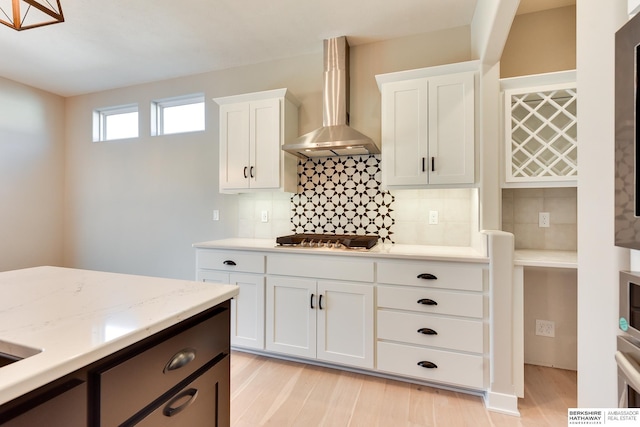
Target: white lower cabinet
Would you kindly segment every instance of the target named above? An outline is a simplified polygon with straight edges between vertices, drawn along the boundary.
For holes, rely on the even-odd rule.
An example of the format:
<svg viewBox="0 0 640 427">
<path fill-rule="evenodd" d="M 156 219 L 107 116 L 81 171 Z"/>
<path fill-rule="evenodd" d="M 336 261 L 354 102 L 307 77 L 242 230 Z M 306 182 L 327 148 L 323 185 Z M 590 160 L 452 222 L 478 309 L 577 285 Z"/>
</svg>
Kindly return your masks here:
<svg viewBox="0 0 640 427">
<path fill-rule="evenodd" d="M 484 387 L 484 360 L 482 356 L 407 345 L 387 342 L 379 342 L 377 347 L 378 363 L 379 370 L 416 378 L 428 381 L 441 382 L 456 386 L 462 386 L 480 389 Z"/>
<path fill-rule="evenodd" d="M 377 283 L 377 370 L 417 379 L 476 389 L 484 389 L 487 383 L 488 359 L 484 354 L 488 346 L 488 336 L 485 321 L 485 278 L 488 272 L 480 265 L 453 263 L 411 262 L 378 262 L 378 281 L 385 280 L 390 283 Z"/>
<path fill-rule="evenodd" d="M 269 276 L 267 280 L 266 305 L 266 349 L 270 351 L 364 368 L 373 369 L 373 331 L 374 291 L 373 284 L 363 284 L 302 278 Z"/>
<path fill-rule="evenodd" d="M 363 369 L 386 375 L 468 389 L 484 390 L 489 384 L 488 269 L 486 264 L 426 261 L 369 257 L 329 256 L 316 253 L 309 254 L 211 249 L 197 249 L 197 280 L 237 284 L 240 288 L 239 295 L 231 300 L 231 345 L 237 348 L 244 348 L 274 355 L 286 356 Z"/>
<path fill-rule="evenodd" d="M 265 345 L 264 337 L 265 275 L 256 273 L 264 273 L 264 255 L 259 255 L 243 253 L 235 253 L 227 251 L 199 250 L 197 256 L 198 265 L 197 274 L 197 281 L 233 284 L 239 286 L 239 294 L 231 299 L 231 346 L 263 350 Z M 223 269 L 225 270 L 213 270 L 213 268 Z"/>
</svg>

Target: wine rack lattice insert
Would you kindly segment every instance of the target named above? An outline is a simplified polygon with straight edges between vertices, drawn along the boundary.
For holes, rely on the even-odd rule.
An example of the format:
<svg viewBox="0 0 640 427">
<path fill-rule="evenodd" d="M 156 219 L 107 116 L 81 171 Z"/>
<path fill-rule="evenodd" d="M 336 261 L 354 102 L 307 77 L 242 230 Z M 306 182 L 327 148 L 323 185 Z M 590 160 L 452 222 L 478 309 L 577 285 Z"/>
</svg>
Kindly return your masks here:
<svg viewBox="0 0 640 427">
<path fill-rule="evenodd" d="M 577 166 L 577 92 L 574 87 L 555 90 L 510 94 L 510 113 L 508 119 L 510 123 L 510 151 L 508 155 L 511 160 L 510 176 L 506 179 L 513 181 L 527 180 L 533 178 L 540 180 L 576 180 L 578 171 Z"/>
</svg>

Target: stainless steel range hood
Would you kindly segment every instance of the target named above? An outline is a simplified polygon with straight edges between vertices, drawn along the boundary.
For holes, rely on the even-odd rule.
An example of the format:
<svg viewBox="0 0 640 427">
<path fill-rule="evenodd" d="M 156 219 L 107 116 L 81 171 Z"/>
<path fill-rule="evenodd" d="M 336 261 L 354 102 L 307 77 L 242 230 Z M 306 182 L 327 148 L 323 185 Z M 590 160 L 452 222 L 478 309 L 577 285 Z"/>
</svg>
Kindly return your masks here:
<svg viewBox="0 0 640 427">
<path fill-rule="evenodd" d="M 292 142 L 283 145 L 282 149 L 301 158 L 372 154 L 380 153 L 379 147 L 368 137 L 349 126 L 349 47 L 345 36 L 324 40 L 324 74 L 323 105 L 323 127 L 301 136 Z"/>
</svg>

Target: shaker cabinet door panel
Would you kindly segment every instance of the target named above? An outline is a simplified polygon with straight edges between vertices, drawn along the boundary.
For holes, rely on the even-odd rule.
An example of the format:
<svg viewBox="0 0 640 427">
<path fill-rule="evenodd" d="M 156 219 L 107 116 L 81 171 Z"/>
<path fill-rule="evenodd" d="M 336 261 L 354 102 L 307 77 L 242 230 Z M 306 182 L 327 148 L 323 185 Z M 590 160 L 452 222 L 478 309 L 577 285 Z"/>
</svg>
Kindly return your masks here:
<svg viewBox="0 0 640 427">
<path fill-rule="evenodd" d="M 249 161 L 249 104 L 245 103 L 222 105 L 220 108 L 220 184 L 221 188 L 230 189 L 239 189 L 248 187 Z"/>
<path fill-rule="evenodd" d="M 429 137 L 429 184 L 455 184 L 472 183 L 474 179 L 474 79 L 473 73 L 464 73 L 434 77 L 429 80 L 429 123 L 428 127 Z"/>
<path fill-rule="evenodd" d="M 373 369 L 374 359 L 374 333 L 373 329 L 374 319 L 374 287 L 370 285 L 336 282 L 318 281 L 318 294 L 322 296 L 322 300 L 318 304 L 318 328 L 317 332 L 318 336 L 317 358 L 332 362 Z"/>
<path fill-rule="evenodd" d="M 315 280 L 284 277 L 268 277 L 267 282 L 266 309 L 266 350 L 298 356 L 316 358 L 316 308 L 318 301 Z"/>
<path fill-rule="evenodd" d="M 382 138 L 384 142 L 382 154 L 383 160 L 383 171 L 388 185 L 404 185 L 427 184 L 428 174 L 423 168 L 423 158 L 426 162 L 427 134 L 426 124 L 427 112 L 427 85 L 425 80 L 413 80 L 391 83 L 383 89 Z"/>
<path fill-rule="evenodd" d="M 250 151 L 249 170 L 250 188 L 266 189 L 270 188 L 277 189 L 280 184 L 281 131 L 280 126 L 280 101 L 276 99 L 269 99 L 251 103 L 250 112 L 251 116 L 249 129 L 251 150 Z"/>
<path fill-rule="evenodd" d="M 231 345 L 259 349 L 264 349 L 264 327 L 265 283 L 264 276 L 247 274 L 230 274 L 230 283 L 239 286 L 239 294 L 231 300 Z"/>
</svg>

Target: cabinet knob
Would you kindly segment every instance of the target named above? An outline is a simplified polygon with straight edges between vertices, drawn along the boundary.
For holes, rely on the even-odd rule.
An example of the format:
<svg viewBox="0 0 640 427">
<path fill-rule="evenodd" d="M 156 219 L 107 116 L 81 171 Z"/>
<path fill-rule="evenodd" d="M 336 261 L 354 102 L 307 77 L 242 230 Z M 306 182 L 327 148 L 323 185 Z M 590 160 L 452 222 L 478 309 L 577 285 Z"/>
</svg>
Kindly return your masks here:
<svg viewBox="0 0 640 427">
<path fill-rule="evenodd" d="M 428 361 L 421 361 L 416 364 L 424 368 L 433 369 L 437 368 L 437 366 L 435 363 Z"/>
<path fill-rule="evenodd" d="M 427 305 L 437 305 L 437 302 L 431 299 L 425 298 L 417 301 L 418 304 Z"/>
<path fill-rule="evenodd" d="M 417 278 L 427 280 L 437 280 L 437 278 L 435 275 L 428 273 L 422 273 L 418 275 L 417 274 Z"/>
<path fill-rule="evenodd" d="M 429 335 L 437 335 L 437 332 L 434 330 L 430 328 L 422 328 L 418 330 L 417 331 L 417 332 L 422 334 Z"/>
<path fill-rule="evenodd" d="M 192 348 L 185 348 L 174 355 L 165 366 L 163 370 L 163 373 L 179 369 L 185 366 L 194 360 L 196 356 L 196 350 Z"/>
<path fill-rule="evenodd" d="M 236 266 L 236 263 L 232 260 L 226 260 L 222 262 L 224 263 L 222 264 L 229 266 Z"/>
</svg>

